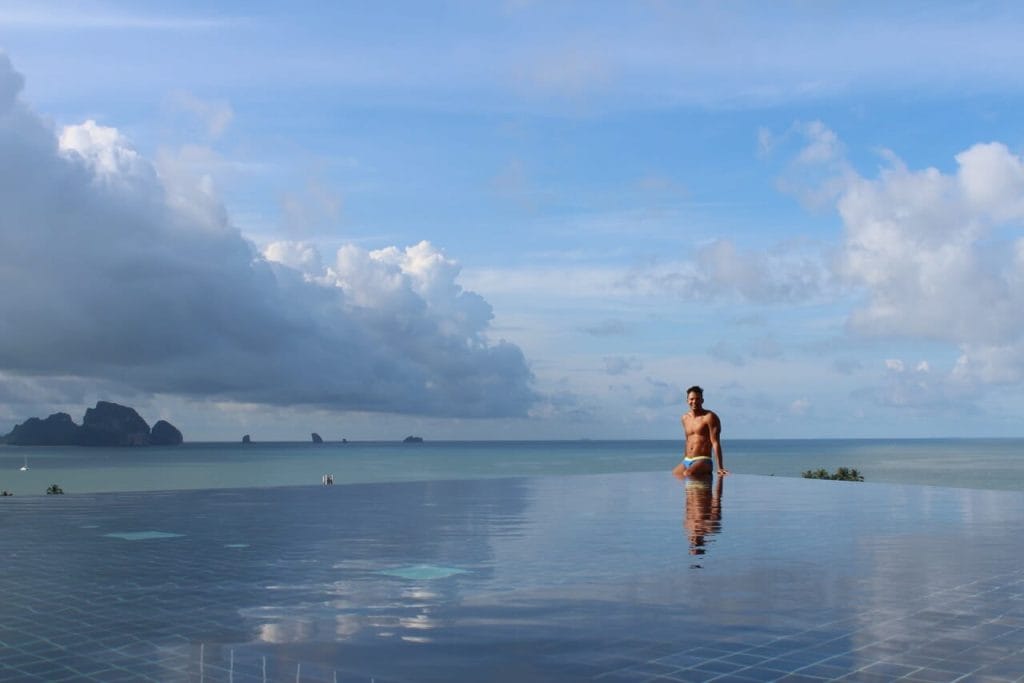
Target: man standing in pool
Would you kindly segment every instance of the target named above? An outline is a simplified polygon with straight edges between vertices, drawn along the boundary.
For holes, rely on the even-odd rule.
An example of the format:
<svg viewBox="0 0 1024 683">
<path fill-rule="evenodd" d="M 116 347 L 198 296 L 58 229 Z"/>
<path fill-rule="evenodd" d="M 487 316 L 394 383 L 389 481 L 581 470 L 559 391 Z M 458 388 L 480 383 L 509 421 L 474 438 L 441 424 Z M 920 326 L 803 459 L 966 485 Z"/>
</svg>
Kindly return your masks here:
<svg viewBox="0 0 1024 683">
<path fill-rule="evenodd" d="M 720 441 L 721 423 L 716 413 L 703 409 L 703 389 L 696 385 L 687 389 L 687 401 L 690 411 L 682 416 L 681 420 L 686 439 L 684 460 L 672 471 L 678 477 L 703 476 L 712 476 L 714 472 L 712 454 L 717 459 L 718 475 L 725 476 L 729 472 L 724 468 L 722 447 Z"/>
</svg>

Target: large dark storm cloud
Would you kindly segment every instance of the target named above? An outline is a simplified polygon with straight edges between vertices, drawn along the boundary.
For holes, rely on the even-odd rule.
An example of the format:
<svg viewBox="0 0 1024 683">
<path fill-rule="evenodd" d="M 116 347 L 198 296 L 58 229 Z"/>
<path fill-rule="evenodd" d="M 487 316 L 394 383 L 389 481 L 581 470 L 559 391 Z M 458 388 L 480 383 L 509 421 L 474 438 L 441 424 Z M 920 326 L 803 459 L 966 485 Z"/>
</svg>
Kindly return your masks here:
<svg viewBox="0 0 1024 683">
<path fill-rule="evenodd" d="M 182 195 L 114 129 L 87 122 L 58 132 L 20 99 L 23 79 L 0 53 L 0 372 L 9 377 L 110 380 L 139 391 L 275 405 L 300 404 L 333 408 L 446 416 L 508 416 L 525 414 L 534 397 L 529 369 L 518 346 L 485 339 L 492 309 L 483 298 L 457 285 L 458 266 L 429 244 L 370 252 L 347 246 L 325 267 L 309 245 L 278 244 L 261 253 L 235 228 L 215 198 L 204 203 Z"/>
</svg>

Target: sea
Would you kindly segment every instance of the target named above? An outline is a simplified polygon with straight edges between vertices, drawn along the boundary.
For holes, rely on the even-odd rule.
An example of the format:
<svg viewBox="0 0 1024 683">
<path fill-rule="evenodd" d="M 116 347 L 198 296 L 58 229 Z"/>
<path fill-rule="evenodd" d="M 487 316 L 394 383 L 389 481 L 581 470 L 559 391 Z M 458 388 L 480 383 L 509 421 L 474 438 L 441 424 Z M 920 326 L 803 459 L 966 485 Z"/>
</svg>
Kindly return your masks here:
<svg viewBox="0 0 1024 683">
<path fill-rule="evenodd" d="M 682 440 L 566 441 L 498 441 L 356 442 L 188 443 L 175 447 L 113 448 L 0 446 L 0 489 L 15 495 L 42 495 L 54 483 L 67 494 L 130 491 L 150 491 L 320 485 L 324 475 L 332 475 L 335 484 L 653 471 L 669 472 L 681 460 Z M 735 473 L 798 478 L 806 470 L 855 468 L 867 482 L 1024 491 L 1024 438 L 974 439 L 736 439 L 723 442 L 726 468 Z"/>
</svg>

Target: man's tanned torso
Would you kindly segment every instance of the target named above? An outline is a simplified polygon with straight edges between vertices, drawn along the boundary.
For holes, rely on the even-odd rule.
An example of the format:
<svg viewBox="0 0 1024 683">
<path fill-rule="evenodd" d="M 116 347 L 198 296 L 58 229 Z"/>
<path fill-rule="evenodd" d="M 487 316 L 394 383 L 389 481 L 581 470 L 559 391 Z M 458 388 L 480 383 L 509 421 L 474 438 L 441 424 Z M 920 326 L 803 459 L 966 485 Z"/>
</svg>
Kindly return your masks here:
<svg viewBox="0 0 1024 683">
<path fill-rule="evenodd" d="M 699 456 L 712 457 L 712 429 L 720 430 L 719 421 L 716 414 L 707 410 L 703 415 L 697 416 L 690 413 L 682 415 L 682 423 L 686 438 L 685 447 L 685 455 L 691 458 Z"/>
<path fill-rule="evenodd" d="M 681 421 L 685 436 L 685 449 L 683 462 L 675 468 L 674 473 L 680 477 L 699 476 L 711 476 L 715 470 L 713 461 L 717 460 L 717 472 L 723 476 L 728 473 L 724 466 L 722 448 L 720 439 L 721 423 L 716 413 L 703 409 L 703 390 L 696 386 L 687 391 L 687 402 L 690 410 L 682 416 Z"/>
</svg>

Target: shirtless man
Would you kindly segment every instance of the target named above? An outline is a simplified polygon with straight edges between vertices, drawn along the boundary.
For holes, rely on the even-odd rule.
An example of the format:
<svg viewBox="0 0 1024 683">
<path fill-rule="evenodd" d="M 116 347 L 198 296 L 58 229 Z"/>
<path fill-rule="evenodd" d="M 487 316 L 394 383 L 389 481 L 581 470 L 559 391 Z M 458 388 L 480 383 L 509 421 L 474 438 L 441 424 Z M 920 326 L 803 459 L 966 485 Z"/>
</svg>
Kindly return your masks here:
<svg viewBox="0 0 1024 683">
<path fill-rule="evenodd" d="M 687 402 L 691 410 L 682 416 L 681 420 L 686 439 L 684 460 L 672 471 L 677 477 L 700 476 L 713 476 L 713 467 L 712 454 L 716 456 L 719 475 L 724 476 L 729 472 L 724 468 L 722 447 L 720 442 L 721 424 L 716 413 L 703 409 L 703 389 L 697 385 L 687 389 Z"/>
</svg>

